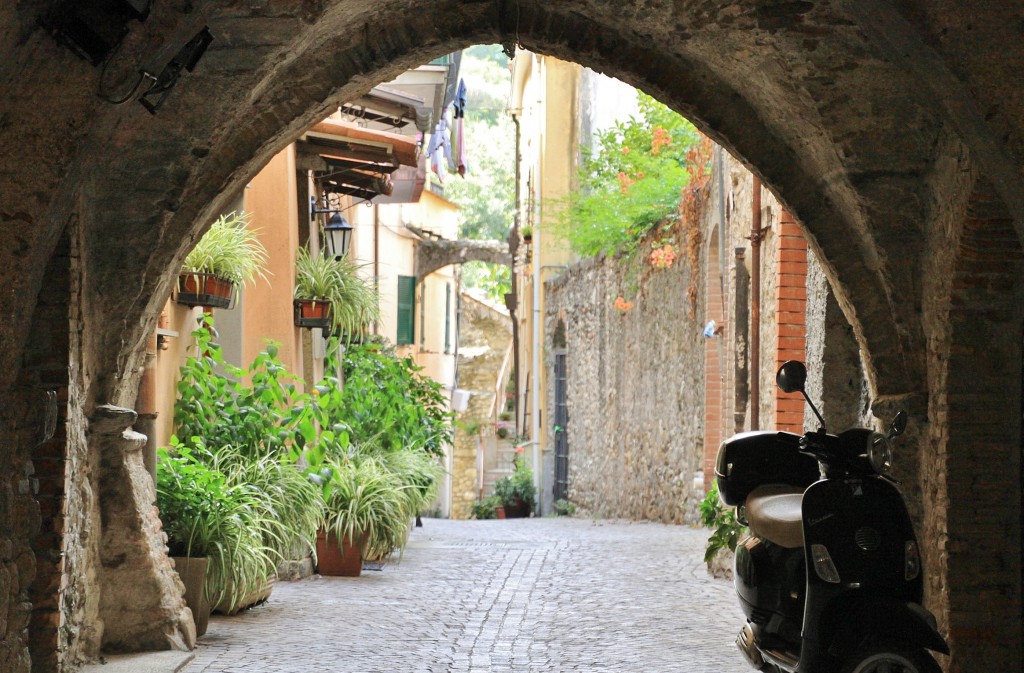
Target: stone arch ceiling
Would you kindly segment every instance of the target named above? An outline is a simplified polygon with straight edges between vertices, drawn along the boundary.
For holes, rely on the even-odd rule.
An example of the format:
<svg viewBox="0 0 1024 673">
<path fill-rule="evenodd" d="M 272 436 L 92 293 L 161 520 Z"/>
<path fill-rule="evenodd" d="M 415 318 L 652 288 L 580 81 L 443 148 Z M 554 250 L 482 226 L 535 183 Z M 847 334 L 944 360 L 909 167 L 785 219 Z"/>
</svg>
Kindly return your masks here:
<svg viewBox="0 0 1024 673">
<path fill-rule="evenodd" d="M 271 156 L 332 106 L 433 57 L 475 43 L 520 41 L 524 47 L 591 66 L 639 86 L 682 112 L 754 169 L 811 231 L 846 312 L 868 350 L 880 394 L 924 389 L 924 334 L 920 319 L 923 279 L 929 272 L 924 241 L 936 211 L 964 211 L 968 194 L 935 176 L 939 164 L 983 177 L 995 193 L 992 207 L 1024 226 L 1021 170 L 1024 102 L 1021 4 L 1007 0 L 886 2 L 879 0 L 792 1 L 610 0 L 373 0 L 168 0 L 154 3 L 150 19 L 134 28 L 104 72 L 79 60 L 37 27 L 37 14 L 46 2 L 23 0 L 0 9 L 0 169 L 0 390 L 13 380 L 45 261 L 66 224 L 82 234 L 76 248 L 84 264 L 84 368 L 94 383 L 91 402 L 127 403 L 134 391 L 115 376 L 130 369 L 169 286 L 169 274 L 199 229 Z M 140 67 L 157 68 L 202 25 L 209 25 L 216 39 L 195 71 L 185 76 L 155 118 L 136 104 L 112 106 L 97 98 L 97 88 L 121 92 Z"/>
</svg>

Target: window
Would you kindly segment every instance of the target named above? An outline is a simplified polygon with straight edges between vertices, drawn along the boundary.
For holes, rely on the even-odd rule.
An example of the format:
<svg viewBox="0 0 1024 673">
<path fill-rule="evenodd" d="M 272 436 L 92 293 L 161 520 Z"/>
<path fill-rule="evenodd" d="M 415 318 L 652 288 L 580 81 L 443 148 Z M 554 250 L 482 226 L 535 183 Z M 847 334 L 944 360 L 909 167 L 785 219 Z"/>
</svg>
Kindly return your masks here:
<svg viewBox="0 0 1024 673">
<path fill-rule="evenodd" d="M 416 277 L 398 275 L 397 320 L 396 341 L 397 345 L 410 345 L 414 343 L 415 331 L 415 301 Z"/>
</svg>

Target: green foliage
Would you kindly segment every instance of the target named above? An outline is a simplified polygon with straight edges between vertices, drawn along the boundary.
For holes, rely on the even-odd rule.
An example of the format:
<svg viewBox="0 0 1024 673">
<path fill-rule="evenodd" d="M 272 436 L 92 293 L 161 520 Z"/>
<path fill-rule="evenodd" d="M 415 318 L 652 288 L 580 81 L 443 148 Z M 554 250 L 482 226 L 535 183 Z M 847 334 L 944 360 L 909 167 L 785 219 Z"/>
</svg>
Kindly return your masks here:
<svg viewBox="0 0 1024 673">
<path fill-rule="evenodd" d="M 642 239 L 657 228 L 670 229 L 679 218 L 678 208 L 684 187 L 688 184 L 690 173 L 687 164 L 687 154 L 700 138 L 696 129 L 682 117 L 649 96 L 639 94 L 640 115 L 597 134 L 594 146 L 585 150 L 579 177 L 579 187 L 570 196 L 560 214 L 557 232 L 568 240 L 575 251 L 585 257 L 603 254 L 634 253 Z"/>
<path fill-rule="evenodd" d="M 159 471 L 159 506 L 172 548 L 210 556 L 209 593 L 216 600 L 229 585 L 236 594 L 260 586 L 279 559 L 308 553 L 318 528 L 328 527 L 338 532 L 361 530 L 366 554 L 381 558 L 404 544 L 410 519 L 434 500 L 444 471 L 437 459 L 451 440 L 450 418 L 440 384 L 420 375 L 414 363 L 368 346 L 349 348 L 345 358 L 346 385 L 335 378 L 324 379 L 309 393 L 300 393 L 277 357 L 277 346 L 271 343 L 245 370 L 227 363 L 211 336 L 212 320 L 207 317 L 194 335 L 198 352 L 183 365 L 175 416 L 177 432 L 170 449 L 162 449 Z"/>
<path fill-rule="evenodd" d="M 251 363 L 247 371 L 225 361 L 220 347 L 213 342 L 211 317 L 204 316 L 202 325 L 192 333 L 196 346 L 196 355 L 187 359 L 180 371 L 180 379 L 177 385 L 178 396 L 174 407 L 176 436 L 185 444 L 193 444 L 193 438 L 199 438 L 204 445 L 212 447 L 233 446 L 252 456 L 274 454 L 286 449 L 297 438 L 303 407 L 295 405 L 302 398 L 282 363 L 277 358 L 278 346 L 271 342 Z"/>
<path fill-rule="evenodd" d="M 335 379 L 326 379 L 318 386 L 320 407 L 329 409 L 329 428 L 339 423 L 347 427 L 355 443 L 376 442 L 385 453 L 406 449 L 421 450 L 436 456 L 443 456 L 443 446 L 452 442 L 451 416 L 440 384 L 419 373 L 420 369 L 410 357 L 398 358 L 371 345 L 348 347 L 343 359 L 344 387 Z"/>
<path fill-rule="evenodd" d="M 480 520 L 496 519 L 496 508 L 504 504 L 496 495 L 482 500 L 476 501 L 473 505 L 471 514 L 472 518 Z"/>
<path fill-rule="evenodd" d="M 466 287 L 480 289 L 491 301 L 503 306 L 505 294 L 511 292 L 511 270 L 510 266 L 477 261 L 464 263 L 462 279 Z"/>
<path fill-rule="evenodd" d="M 518 457 L 515 461 L 515 472 L 510 476 L 503 477 L 496 482 L 494 486 L 495 495 L 503 505 L 513 505 L 520 501 L 526 504 L 529 511 L 533 511 L 535 503 L 535 490 L 533 482 L 533 471 L 523 463 L 522 459 Z"/>
<path fill-rule="evenodd" d="M 724 506 L 720 499 L 716 483 L 709 491 L 700 506 L 700 514 L 702 523 L 707 527 L 715 529 L 708 540 L 708 544 L 704 558 L 706 562 L 710 562 L 719 551 L 725 548 L 734 550 L 741 536 L 746 531 L 746 527 L 737 520 L 735 509 Z"/>
<path fill-rule="evenodd" d="M 558 499 L 553 504 L 556 515 L 561 516 L 574 516 L 576 509 L 576 505 L 565 499 Z"/>
<path fill-rule="evenodd" d="M 248 228 L 249 214 L 232 212 L 217 219 L 184 260 L 181 272 L 208 273 L 222 277 L 239 285 L 253 280 L 257 277 L 266 279 L 264 269 L 267 262 L 267 251 L 257 237 L 256 232 Z"/>
<path fill-rule="evenodd" d="M 412 487 L 401 483 L 395 473 L 389 470 L 376 459 L 362 457 L 354 460 L 330 461 L 330 488 L 326 500 L 325 528 L 340 540 L 347 538 L 354 542 L 362 540 L 361 550 L 364 558 L 386 558 L 394 549 L 403 547 L 407 537 L 410 519 L 414 512 L 409 511 L 409 500 L 404 493 Z"/>
</svg>

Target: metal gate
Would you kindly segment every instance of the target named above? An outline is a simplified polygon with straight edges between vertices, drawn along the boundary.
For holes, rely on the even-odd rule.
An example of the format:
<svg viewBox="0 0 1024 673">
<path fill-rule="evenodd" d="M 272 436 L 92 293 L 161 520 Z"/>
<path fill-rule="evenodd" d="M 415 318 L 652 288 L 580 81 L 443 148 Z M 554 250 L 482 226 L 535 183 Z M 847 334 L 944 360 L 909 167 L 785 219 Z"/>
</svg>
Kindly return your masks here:
<svg viewBox="0 0 1024 673">
<path fill-rule="evenodd" d="M 568 495 L 569 471 L 569 450 L 567 438 L 568 411 L 567 402 L 567 356 L 564 350 L 554 351 L 554 422 L 555 478 L 553 492 L 555 500 L 567 499 Z"/>
</svg>

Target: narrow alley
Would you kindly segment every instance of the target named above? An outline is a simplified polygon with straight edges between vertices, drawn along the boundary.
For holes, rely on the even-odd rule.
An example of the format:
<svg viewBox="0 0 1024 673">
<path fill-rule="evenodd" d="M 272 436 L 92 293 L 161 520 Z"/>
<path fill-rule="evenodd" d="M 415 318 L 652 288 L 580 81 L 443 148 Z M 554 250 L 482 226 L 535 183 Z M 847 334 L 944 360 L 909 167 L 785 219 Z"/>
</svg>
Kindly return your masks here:
<svg viewBox="0 0 1024 673">
<path fill-rule="evenodd" d="M 215 616 L 184 673 L 293 673 L 458 672 L 737 673 L 747 670 L 732 641 L 743 621 L 728 581 L 711 579 L 701 562 L 707 530 L 657 524 L 544 518 L 500 521 L 425 520 L 425 528 L 416 529 L 401 561 L 356 579 L 320 578 L 277 584 L 268 602 L 234 618 Z"/>
</svg>

